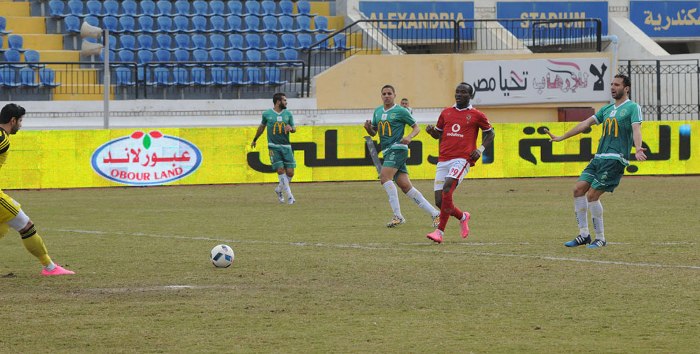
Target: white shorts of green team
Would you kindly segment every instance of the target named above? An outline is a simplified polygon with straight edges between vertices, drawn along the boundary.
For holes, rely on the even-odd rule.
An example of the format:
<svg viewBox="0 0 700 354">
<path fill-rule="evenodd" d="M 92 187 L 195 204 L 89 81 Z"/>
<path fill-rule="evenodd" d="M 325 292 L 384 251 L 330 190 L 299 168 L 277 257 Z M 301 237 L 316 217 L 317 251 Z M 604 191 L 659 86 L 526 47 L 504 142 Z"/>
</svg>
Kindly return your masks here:
<svg viewBox="0 0 700 354">
<path fill-rule="evenodd" d="M 466 159 L 462 158 L 456 158 L 450 160 L 438 162 L 436 171 L 436 175 L 434 183 L 434 191 L 442 190 L 446 179 L 451 178 L 456 179 L 459 185 L 469 170 L 470 166 Z"/>
</svg>

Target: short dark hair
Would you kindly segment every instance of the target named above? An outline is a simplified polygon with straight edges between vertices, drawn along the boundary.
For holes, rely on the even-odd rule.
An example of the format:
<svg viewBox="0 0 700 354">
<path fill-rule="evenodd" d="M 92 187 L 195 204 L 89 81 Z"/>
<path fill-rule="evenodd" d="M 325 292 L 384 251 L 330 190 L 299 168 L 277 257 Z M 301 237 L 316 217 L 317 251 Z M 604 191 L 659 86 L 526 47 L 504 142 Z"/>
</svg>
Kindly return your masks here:
<svg viewBox="0 0 700 354">
<path fill-rule="evenodd" d="M 380 92 L 384 90 L 385 88 L 389 88 L 391 89 L 393 93 L 395 93 L 395 89 L 394 88 L 392 85 L 387 84 L 385 85 L 381 88 Z"/>
<path fill-rule="evenodd" d="M 273 94 L 273 104 L 275 104 L 280 101 L 281 101 L 282 97 L 286 97 L 286 94 L 281 92 L 280 92 Z"/>
<path fill-rule="evenodd" d="M 9 103 L 3 107 L 0 113 L 0 124 L 9 123 L 12 118 L 20 118 L 26 114 L 26 112 L 24 108 L 14 103 Z"/>
<path fill-rule="evenodd" d="M 618 74 L 613 77 L 615 78 L 619 78 L 623 80 L 623 85 L 626 87 L 630 87 L 631 90 L 631 81 L 629 77 L 625 75 L 621 74 Z"/>
<path fill-rule="evenodd" d="M 473 98 L 475 95 L 475 91 L 474 87 L 470 84 L 466 82 L 461 82 L 457 85 L 459 86 L 463 86 L 462 85 L 466 86 L 468 90 L 471 97 Z"/>
</svg>

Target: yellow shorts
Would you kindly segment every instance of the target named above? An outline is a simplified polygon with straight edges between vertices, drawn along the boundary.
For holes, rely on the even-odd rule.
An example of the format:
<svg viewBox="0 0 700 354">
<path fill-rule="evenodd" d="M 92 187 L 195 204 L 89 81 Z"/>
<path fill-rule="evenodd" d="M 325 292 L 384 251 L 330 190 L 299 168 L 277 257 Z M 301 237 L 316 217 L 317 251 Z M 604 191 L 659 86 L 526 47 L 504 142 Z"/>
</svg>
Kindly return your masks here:
<svg viewBox="0 0 700 354">
<path fill-rule="evenodd" d="M 17 216 L 21 208 L 20 204 L 12 198 L 0 190 L 0 224 L 5 224 Z"/>
</svg>

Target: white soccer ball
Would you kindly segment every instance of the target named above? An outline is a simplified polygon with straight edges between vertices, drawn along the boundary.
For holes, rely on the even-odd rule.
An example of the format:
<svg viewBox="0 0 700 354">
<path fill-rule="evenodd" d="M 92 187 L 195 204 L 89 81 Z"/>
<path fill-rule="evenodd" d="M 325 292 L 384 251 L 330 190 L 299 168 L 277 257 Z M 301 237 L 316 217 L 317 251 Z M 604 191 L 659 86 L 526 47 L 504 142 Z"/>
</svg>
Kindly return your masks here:
<svg viewBox="0 0 700 354">
<path fill-rule="evenodd" d="M 234 259 L 234 252 L 232 248 L 225 244 L 221 244 L 214 247 L 211 251 L 211 261 L 214 266 L 218 268 L 224 268 L 229 267 L 232 263 Z"/>
</svg>

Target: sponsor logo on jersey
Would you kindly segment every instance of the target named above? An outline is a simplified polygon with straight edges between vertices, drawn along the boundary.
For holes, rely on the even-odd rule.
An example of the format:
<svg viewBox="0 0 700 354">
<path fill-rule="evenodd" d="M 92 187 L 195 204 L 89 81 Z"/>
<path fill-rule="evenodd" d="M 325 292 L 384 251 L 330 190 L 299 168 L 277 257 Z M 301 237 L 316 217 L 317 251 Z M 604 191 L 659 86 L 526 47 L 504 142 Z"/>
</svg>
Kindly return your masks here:
<svg viewBox="0 0 700 354">
<path fill-rule="evenodd" d="M 200 149 L 190 142 L 174 136 L 163 135 L 160 131 L 151 131 L 147 133 L 136 131 L 130 135 L 108 141 L 96 149 L 92 155 L 91 160 L 92 167 L 95 172 L 106 179 L 119 183 L 136 186 L 161 185 L 182 179 L 196 171 L 202 162 L 202 155 Z"/>
<path fill-rule="evenodd" d="M 456 123 L 451 126 L 451 132 L 447 132 L 446 136 L 453 136 L 461 138 L 465 137 L 464 136 L 464 135 L 459 133 L 461 129 L 461 126 L 457 123 Z"/>
<path fill-rule="evenodd" d="M 378 123 L 378 127 L 377 131 L 381 134 L 379 135 L 388 136 L 392 136 L 392 130 L 389 122 L 385 120 L 383 120 Z"/>
<path fill-rule="evenodd" d="M 606 119 L 603 124 L 603 135 L 611 135 L 614 129 L 614 136 L 617 137 L 618 135 L 618 123 L 616 118 L 606 118 Z"/>
<path fill-rule="evenodd" d="M 285 134 L 285 128 L 286 124 L 284 122 L 278 121 L 273 124 L 272 133 L 274 135 L 281 134 Z M 280 118 L 282 117 L 277 117 Z M 279 133 L 278 131 L 279 128 Z"/>
</svg>

